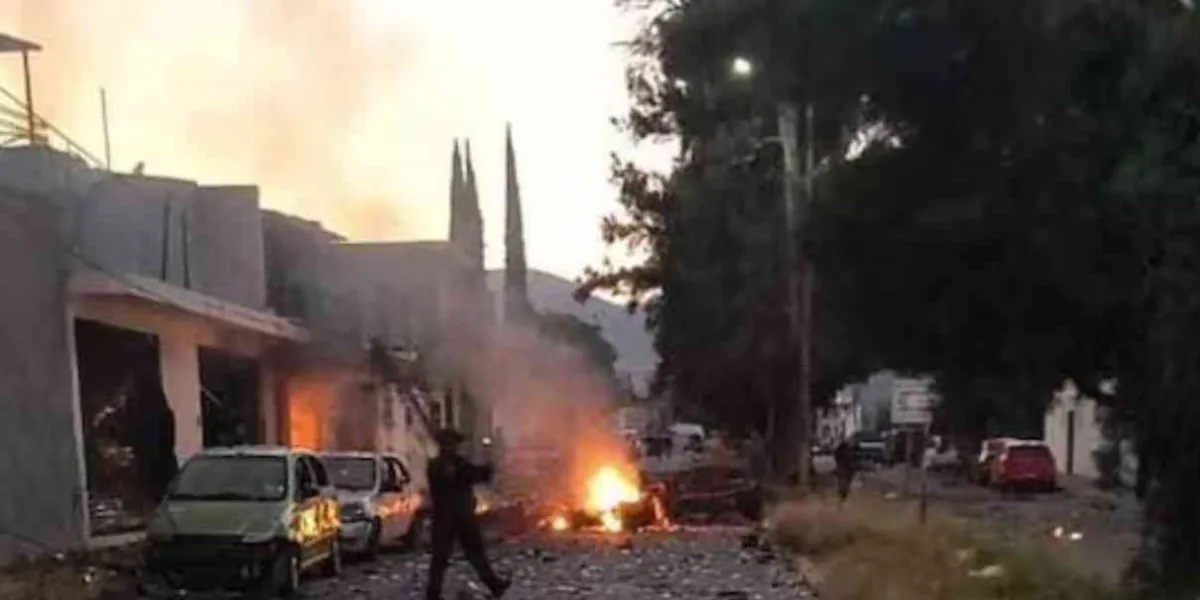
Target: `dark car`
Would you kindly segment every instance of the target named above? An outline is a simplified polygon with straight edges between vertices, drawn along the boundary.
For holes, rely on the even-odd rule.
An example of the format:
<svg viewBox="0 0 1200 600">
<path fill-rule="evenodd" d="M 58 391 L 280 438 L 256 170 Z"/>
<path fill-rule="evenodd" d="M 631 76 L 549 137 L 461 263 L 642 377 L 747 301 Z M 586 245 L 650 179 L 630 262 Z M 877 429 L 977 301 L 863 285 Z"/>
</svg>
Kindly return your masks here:
<svg viewBox="0 0 1200 600">
<path fill-rule="evenodd" d="M 889 456 L 887 444 L 881 435 L 875 434 L 862 433 L 855 435 L 852 439 L 856 449 L 857 459 L 859 464 L 864 466 L 869 465 L 880 465 L 887 464 Z"/>
</svg>

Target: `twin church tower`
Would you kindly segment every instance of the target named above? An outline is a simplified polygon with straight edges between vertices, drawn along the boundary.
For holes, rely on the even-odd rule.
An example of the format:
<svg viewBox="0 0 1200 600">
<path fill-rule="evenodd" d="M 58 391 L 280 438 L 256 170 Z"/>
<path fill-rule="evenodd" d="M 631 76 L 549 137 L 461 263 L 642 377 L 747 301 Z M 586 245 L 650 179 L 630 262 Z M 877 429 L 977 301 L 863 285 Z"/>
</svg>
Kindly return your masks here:
<svg viewBox="0 0 1200 600">
<path fill-rule="evenodd" d="M 450 224 L 449 241 L 471 264 L 480 284 L 484 284 L 484 228 L 469 139 L 461 145 L 455 140 L 452 153 L 450 201 Z M 532 313 L 527 287 L 527 269 L 523 231 L 523 220 L 511 124 L 506 126 L 505 261 L 503 319 L 507 321 L 523 319 Z"/>
</svg>

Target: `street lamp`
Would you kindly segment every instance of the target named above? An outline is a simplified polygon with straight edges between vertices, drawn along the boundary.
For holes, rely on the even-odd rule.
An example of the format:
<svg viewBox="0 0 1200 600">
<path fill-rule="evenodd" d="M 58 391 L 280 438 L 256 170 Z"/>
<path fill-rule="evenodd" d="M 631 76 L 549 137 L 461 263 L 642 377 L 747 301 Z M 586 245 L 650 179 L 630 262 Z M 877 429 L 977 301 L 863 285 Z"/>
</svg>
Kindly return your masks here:
<svg viewBox="0 0 1200 600">
<path fill-rule="evenodd" d="M 798 447 L 798 477 L 802 489 L 807 487 L 811 448 L 812 416 L 811 382 L 813 273 L 807 257 L 800 256 L 797 247 L 802 216 L 799 184 L 803 181 L 803 202 L 811 202 L 813 197 L 814 158 L 813 135 L 814 108 L 812 102 L 805 103 L 804 112 L 806 130 L 802 181 L 798 135 L 799 110 L 795 103 L 785 100 L 778 100 L 776 110 L 778 122 L 778 142 L 782 145 L 784 179 L 782 183 L 787 236 L 785 247 L 788 281 L 788 317 L 799 350 L 798 367 L 799 372 L 796 440 Z M 755 72 L 755 64 L 746 57 L 738 56 L 731 59 L 730 68 L 733 76 L 744 79 L 752 77 Z"/>
<path fill-rule="evenodd" d="M 754 65 L 748 58 L 738 56 L 734 58 L 731 63 L 731 71 L 734 76 L 742 78 L 751 77 L 754 73 Z"/>
</svg>

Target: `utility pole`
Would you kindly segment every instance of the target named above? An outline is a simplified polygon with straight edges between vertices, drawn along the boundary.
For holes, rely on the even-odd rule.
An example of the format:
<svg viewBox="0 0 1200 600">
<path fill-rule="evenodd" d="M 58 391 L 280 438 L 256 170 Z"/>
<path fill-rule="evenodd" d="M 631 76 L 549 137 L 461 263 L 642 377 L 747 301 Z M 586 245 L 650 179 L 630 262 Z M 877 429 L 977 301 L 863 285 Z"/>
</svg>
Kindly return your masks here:
<svg viewBox="0 0 1200 600">
<path fill-rule="evenodd" d="M 793 435 L 797 445 L 798 484 L 801 489 L 807 489 L 810 484 L 812 417 L 811 382 L 812 294 L 812 272 L 807 259 L 799 253 L 798 243 L 803 206 L 800 201 L 797 187 L 802 176 L 804 181 L 804 205 L 812 201 L 814 160 L 813 135 L 814 107 L 810 101 L 805 107 L 805 139 L 804 174 L 800 174 L 797 134 L 799 115 L 798 107 L 792 102 L 780 102 L 777 106 L 779 135 L 783 148 L 784 172 L 783 188 L 787 237 L 785 247 L 788 282 L 788 311 L 790 324 L 798 349 L 799 360 L 797 404 Z"/>
<path fill-rule="evenodd" d="M 100 88 L 101 117 L 102 123 L 102 128 L 104 147 L 105 169 L 111 171 L 111 152 L 108 113 L 106 92 L 104 88 Z"/>
</svg>

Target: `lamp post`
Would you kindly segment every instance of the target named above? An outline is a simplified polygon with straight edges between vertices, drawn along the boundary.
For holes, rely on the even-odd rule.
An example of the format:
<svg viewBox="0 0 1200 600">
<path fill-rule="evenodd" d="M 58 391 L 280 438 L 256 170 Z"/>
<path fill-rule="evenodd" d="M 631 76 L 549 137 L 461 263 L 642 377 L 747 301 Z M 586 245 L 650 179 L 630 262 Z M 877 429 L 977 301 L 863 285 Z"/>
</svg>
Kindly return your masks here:
<svg viewBox="0 0 1200 600">
<path fill-rule="evenodd" d="M 805 203 L 813 201 L 814 160 L 813 125 L 816 110 L 810 101 L 804 106 L 805 132 L 804 167 L 801 175 L 799 143 L 797 136 L 800 110 L 795 103 L 788 101 L 776 101 L 776 109 L 779 141 L 782 145 L 784 178 L 782 187 L 787 239 L 784 246 L 788 286 L 788 308 L 789 323 L 798 351 L 798 391 L 794 425 L 795 431 L 798 486 L 807 490 L 810 478 L 812 423 L 811 372 L 812 342 L 812 299 L 813 291 L 812 270 L 806 257 L 802 256 L 797 247 L 803 217 L 799 186 L 803 178 L 803 198 Z M 731 70 L 735 76 L 746 78 L 754 76 L 754 65 L 748 58 L 736 57 L 731 62 Z"/>
</svg>

